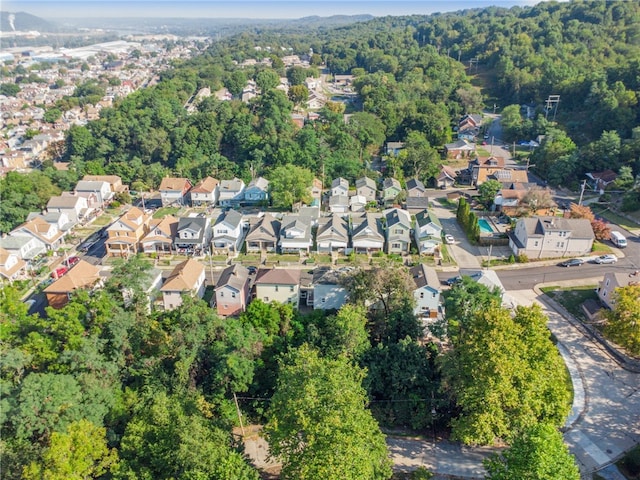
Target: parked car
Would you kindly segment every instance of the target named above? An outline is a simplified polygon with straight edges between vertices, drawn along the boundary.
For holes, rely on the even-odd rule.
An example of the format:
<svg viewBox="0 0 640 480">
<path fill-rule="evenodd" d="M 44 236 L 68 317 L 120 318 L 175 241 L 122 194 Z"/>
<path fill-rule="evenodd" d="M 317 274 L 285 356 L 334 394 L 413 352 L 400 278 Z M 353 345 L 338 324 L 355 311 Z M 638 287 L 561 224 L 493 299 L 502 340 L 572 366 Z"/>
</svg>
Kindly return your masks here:
<svg viewBox="0 0 640 480">
<path fill-rule="evenodd" d="M 73 256 L 71 257 L 70 257 L 63 262 L 65 266 L 70 267 L 74 265 L 79 262 L 80 258 L 77 256 Z"/>
<path fill-rule="evenodd" d="M 580 266 L 584 264 L 584 260 L 583 259 L 575 258 L 577 259 L 573 259 L 567 260 L 559 264 L 559 265 L 563 267 Z"/>
<path fill-rule="evenodd" d="M 617 262 L 617 258 L 615 255 L 611 254 L 605 254 L 595 258 L 594 262 L 598 264 L 612 264 Z"/>
<path fill-rule="evenodd" d="M 250 275 L 252 275 L 256 273 L 257 271 L 257 267 L 253 266 L 248 266 L 247 269 Z"/>
<path fill-rule="evenodd" d="M 443 282 L 448 286 L 452 286 L 462 281 L 462 277 L 460 276 L 456 276 L 448 279 Z"/>
<path fill-rule="evenodd" d="M 452 235 L 448 234 L 446 234 L 444 238 L 446 244 L 451 244 L 455 243 L 455 239 Z"/>
<path fill-rule="evenodd" d="M 51 278 L 55 279 L 59 278 L 64 275 L 68 271 L 68 267 L 64 266 L 61 266 L 57 268 L 51 273 Z"/>
</svg>

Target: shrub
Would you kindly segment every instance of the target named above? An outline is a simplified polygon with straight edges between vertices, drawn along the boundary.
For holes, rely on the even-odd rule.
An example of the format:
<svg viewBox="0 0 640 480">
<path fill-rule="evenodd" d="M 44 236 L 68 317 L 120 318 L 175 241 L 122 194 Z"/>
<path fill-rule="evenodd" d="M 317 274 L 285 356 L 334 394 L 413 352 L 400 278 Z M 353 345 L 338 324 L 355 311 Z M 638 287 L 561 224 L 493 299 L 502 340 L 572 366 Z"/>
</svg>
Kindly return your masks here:
<svg viewBox="0 0 640 480">
<path fill-rule="evenodd" d="M 525 254 L 521 254 L 517 256 L 516 259 L 518 263 L 528 263 L 529 261 L 528 256 Z"/>
<path fill-rule="evenodd" d="M 516 262 L 516 258 L 515 258 L 514 254 L 511 254 L 509 257 L 508 261 L 512 264 Z"/>
</svg>

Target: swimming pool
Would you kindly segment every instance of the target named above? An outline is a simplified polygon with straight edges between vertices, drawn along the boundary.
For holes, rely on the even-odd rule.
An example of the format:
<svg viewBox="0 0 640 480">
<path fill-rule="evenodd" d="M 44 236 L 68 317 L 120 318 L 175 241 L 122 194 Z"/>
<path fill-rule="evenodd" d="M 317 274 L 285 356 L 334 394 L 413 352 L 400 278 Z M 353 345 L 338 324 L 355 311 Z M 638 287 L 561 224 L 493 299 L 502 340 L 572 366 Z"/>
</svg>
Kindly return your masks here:
<svg viewBox="0 0 640 480">
<path fill-rule="evenodd" d="M 478 224 L 482 233 L 494 233 L 493 229 L 487 220 L 483 218 L 479 218 L 481 219 L 478 219 Z"/>
</svg>

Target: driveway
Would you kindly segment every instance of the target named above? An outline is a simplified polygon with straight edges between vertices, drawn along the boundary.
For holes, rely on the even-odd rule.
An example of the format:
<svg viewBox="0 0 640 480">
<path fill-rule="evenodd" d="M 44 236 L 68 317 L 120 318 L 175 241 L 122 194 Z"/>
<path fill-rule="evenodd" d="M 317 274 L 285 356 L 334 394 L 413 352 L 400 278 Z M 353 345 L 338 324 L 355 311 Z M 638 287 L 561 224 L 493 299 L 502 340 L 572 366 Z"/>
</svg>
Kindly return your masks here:
<svg viewBox="0 0 640 480">
<path fill-rule="evenodd" d="M 471 245 L 456 219 L 455 212 L 443 207 L 435 199 L 433 210 L 435 214 L 440 221 L 445 233 L 453 235 L 456 241 L 455 244 L 447 245 L 448 250 L 460 269 L 478 269 L 481 267 L 480 262 L 482 256 L 478 247 Z"/>
</svg>

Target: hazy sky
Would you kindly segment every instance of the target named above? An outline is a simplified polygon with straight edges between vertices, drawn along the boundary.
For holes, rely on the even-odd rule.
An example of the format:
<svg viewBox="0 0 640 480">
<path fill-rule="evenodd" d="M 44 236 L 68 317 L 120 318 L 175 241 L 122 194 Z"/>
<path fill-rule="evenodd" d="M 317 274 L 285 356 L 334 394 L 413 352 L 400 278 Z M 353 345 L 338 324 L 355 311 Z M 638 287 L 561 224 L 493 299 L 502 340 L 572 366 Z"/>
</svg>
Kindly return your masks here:
<svg viewBox="0 0 640 480">
<path fill-rule="evenodd" d="M 282 0 L 278 1 L 262 0 L 190 0 L 186 1 L 172 0 L 61 0 L 1 0 L 0 7 L 3 11 L 28 13 L 45 18 L 112 17 L 166 17 L 189 18 L 298 18 L 311 15 L 328 16 L 338 14 L 369 14 L 377 16 L 417 14 L 426 14 L 495 5 L 505 7 L 517 5 L 533 5 L 540 2 L 536 0 L 403 0 L 398 1 L 380 0 L 357 0 L 339 1 L 309 0 Z"/>
</svg>

